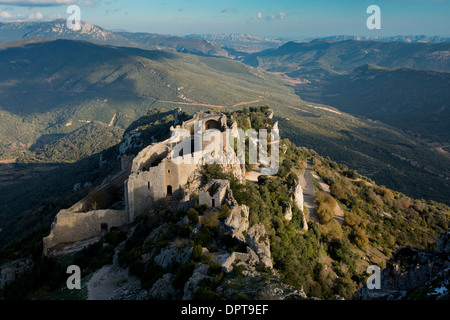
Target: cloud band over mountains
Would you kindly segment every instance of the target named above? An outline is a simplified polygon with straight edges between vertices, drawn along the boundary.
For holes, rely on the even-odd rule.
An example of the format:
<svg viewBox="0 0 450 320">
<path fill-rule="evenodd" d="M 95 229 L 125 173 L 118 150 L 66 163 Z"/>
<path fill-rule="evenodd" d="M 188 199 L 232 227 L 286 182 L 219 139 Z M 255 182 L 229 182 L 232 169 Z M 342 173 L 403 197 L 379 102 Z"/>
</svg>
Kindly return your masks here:
<svg viewBox="0 0 450 320">
<path fill-rule="evenodd" d="M 58 6 L 76 4 L 87 6 L 94 6 L 103 0 L 0 0 L 0 5 L 20 6 L 29 7 L 45 7 Z"/>
</svg>

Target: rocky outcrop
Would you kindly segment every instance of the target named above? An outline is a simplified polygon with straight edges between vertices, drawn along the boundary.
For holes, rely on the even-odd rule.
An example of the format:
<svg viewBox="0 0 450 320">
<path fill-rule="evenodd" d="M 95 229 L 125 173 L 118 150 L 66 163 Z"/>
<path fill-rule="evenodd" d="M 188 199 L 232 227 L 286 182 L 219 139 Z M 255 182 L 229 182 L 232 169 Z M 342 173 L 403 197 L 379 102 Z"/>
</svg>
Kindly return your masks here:
<svg viewBox="0 0 450 320">
<path fill-rule="evenodd" d="M 202 264 L 198 264 L 194 270 L 192 275 L 188 281 L 186 283 L 184 289 L 184 294 L 182 300 L 191 300 L 193 299 L 193 295 L 195 292 L 199 287 L 198 285 L 201 280 L 206 278 L 207 279 L 211 279 L 211 277 L 206 275 L 209 268 L 209 265 Z"/>
<path fill-rule="evenodd" d="M 26 259 L 20 259 L 5 264 L 0 267 L 0 289 L 4 288 L 6 284 L 10 284 L 17 279 L 23 274 L 27 271 L 31 269 L 33 265 L 32 261 L 30 259 L 24 260 Z"/>
<path fill-rule="evenodd" d="M 216 254 L 212 254 L 214 262 L 220 263 L 223 267 L 226 272 L 232 272 L 234 265 L 239 264 L 243 264 L 247 269 L 256 267 L 260 260 L 258 256 L 251 248 L 247 247 L 247 253 L 238 252 L 234 252 L 230 255 L 229 253 Z"/>
<path fill-rule="evenodd" d="M 248 231 L 246 238 L 246 242 L 249 247 L 256 253 L 260 260 L 260 262 L 268 268 L 273 269 L 273 264 L 271 259 L 270 244 L 269 238 L 266 232 L 264 225 L 260 223 L 251 227 Z"/>
<path fill-rule="evenodd" d="M 187 246 L 183 248 L 178 247 L 173 244 L 171 244 L 164 249 L 154 258 L 154 262 L 163 268 L 166 269 L 170 267 L 175 263 L 180 263 L 178 264 L 186 263 L 189 259 L 193 249 L 192 247 Z"/>
<path fill-rule="evenodd" d="M 283 211 L 284 217 L 287 221 L 291 221 L 292 219 L 292 208 L 289 202 L 285 205 L 287 206 L 284 209 L 284 213 Z"/>
<path fill-rule="evenodd" d="M 150 297 L 160 300 L 172 300 L 177 299 L 179 295 L 178 291 L 174 288 L 172 284 L 175 278 L 174 274 L 168 273 L 161 278 L 155 282 L 151 288 L 148 293 Z"/>
<path fill-rule="evenodd" d="M 230 209 L 230 214 L 225 221 L 225 225 L 229 230 L 232 236 L 242 241 L 245 241 L 244 232 L 248 230 L 249 224 L 249 208 L 245 205 L 239 206 L 234 198 L 227 203 Z"/>
<path fill-rule="evenodd" d="M 303 212 L 304 210 L 304 201 L 303 190 L 300 183 L 297 183 L 293 188 L 293 194 L 292 199 L 300 210 Z M 303 213 L 303 219 L 302 223 L 303 227 L 303 230 L 307 231 L 308 230 L 308 226 L 305 215 Z"/>
<path fill-rule="evenodd" d="M 275 276 L 266 277 L 268 276 L 263 277 L 257 272 L 252 273 L 246 273 L 244 277 L 225 280 L 223 284 L 216 291 L 226 300 L 232 300 L 236 299 L 238 294 L 247 296 L 250 300 L 302 300 L 309 299 L 302 288 L 293 287 L 283 283 L 281 279 Z"/>
<path fill-rule="evenodd" d="M 448 256 L 450 253 L 450 238 L 449 231 L 447 231 L 447 232 L 443 234 L 437 239 L 436 246 L 436 253 L 439 254 L 443 254 Z"/>
<path fill-rule="evenodd" d="M 438 238 L 436 251 L 433 252 L 404 247 L 398 249 L 388 263 L 386 267 L 381 274 L 381 288 L 369 290 L 366 286 L 361 289 L 354 295 L 353 299 L 364 300 L 391 300 L 414 299 L 441 299 L 448 296 L 448 292 L 450 273 L 450 251 L 449 242 L 450 234 L 448 230 Z"/>
</svg>

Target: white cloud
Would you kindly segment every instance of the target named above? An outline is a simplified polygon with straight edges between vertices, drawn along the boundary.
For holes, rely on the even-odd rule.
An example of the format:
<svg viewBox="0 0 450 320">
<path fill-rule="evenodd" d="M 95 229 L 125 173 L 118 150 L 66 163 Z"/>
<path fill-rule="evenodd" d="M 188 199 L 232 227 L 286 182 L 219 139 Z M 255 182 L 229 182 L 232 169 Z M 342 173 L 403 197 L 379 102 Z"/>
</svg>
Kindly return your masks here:
<svg viewBox="0 0 450 320">
<path fill-rule="evenodd" d="M 281 12 L 277 14 L 272 14 L 265 17 L 265 20 L 269 21 L 272 20 L 283 20 L 287 15 L 286 13 L 282 12 Z"/>
<path fill-rule="evenodd" d="M 36 12 L 29 14 L 27 18 L 30 20 L 39 20 L 44 18 L 44 15 L 40 12 Z"/>
<path fill-rule="evenodd" d="M 258 12 L 257 17 L 259 19 L 263 18 L 262 17 L 262 13 L 260 12 Z"/>
<path fill-rule="evenodd" d="M 51 13 L 49 14 L 45 17 L 51 20 L 61 19 L 63 17 L 62 14 L 58 13 Z"/>
<path fill-rule="evenodd" d="M 5 19 L 12 19 L 15 17 L 12 14 L 6 11 L 2 11 L 1 13 L 0 11 L 0 18 Z"/>
<path fill-rule="evenodd" d="M 233 8 L 229 7 L 231 8 L 226 8 L 222 10 L 221 9 L 221 13 L 236 13 L 239 11 L 235 8 Z"/>
<path fill-rule="evenodd" d="M 43 7 L 56 6 L 67 5 L 72 4 L 76 4 L 84 6 L 93 7 L 104 0 L 0 0 L 0 5 L 24 6 L 28 7 L 39 6 Z"/>
</svg>

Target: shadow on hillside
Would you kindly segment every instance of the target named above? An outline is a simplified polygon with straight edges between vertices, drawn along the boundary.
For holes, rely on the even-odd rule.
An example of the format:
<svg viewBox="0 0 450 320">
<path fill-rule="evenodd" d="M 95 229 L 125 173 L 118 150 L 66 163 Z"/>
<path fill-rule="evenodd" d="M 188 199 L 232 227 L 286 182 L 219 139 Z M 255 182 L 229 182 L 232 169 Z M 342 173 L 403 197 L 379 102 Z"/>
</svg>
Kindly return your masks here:
<svg viewBox="0 0 450 320">
<path fill-rule="evenodd" d="M 71 164 L 52 163 L 0 164 L 0 248 L 11 241 L 20 239 L 29 235 L 39 228 L 49 229 L 54 217 L 59 210 L 70 207 L 77 201 L 86 196 L 91 189 L 90 184 L 94 187 L 101 184 L 106 177 L 120 171 L 120 161 L 112 160 L 99 168 L 99 153 L 92 156 Z M 80 182 L 82 186 L 80 190 L 74 190 L 74 185 Z"/>
<path fill-rule="evenodd" d="M 45 146 L 45 145 L 58 140 L 66 135 L 68 135 L 64 133 L 55 134 L 42 134 L 35 143 L 30 146 L 28 150 L 33 151 L 39 148 L 41 148 Z"/>
<path fill-rule="evenodd" d="M 68 119 L 79 109 L 85 107 L 83 114 L 93 114 L 101 119 L 101 113 L 95 108 L 102 106 L 101 101 L 107 101 L 111 108 L 120 111 L 126 108 L 130 109 L 130 105 L 142 104 L 146 102 L 147 96 L 169 100 L 177 97 L 175 92 L 165 84 L 161 69 L 156 66 L 155 71 L 135 57 L 141 57 L 165 65 L 165 61 L 178 59 L 178 54 L 162 51 L 153 51 L 134 48 L 106 46 L 83 41 L 67 40 L 44 40 L 40 39 L 32 43 L 16 44 L 9 44 L 0 49 L 0 67 L 2 73 L 0 80 L 8 86 L 0 86 L 0 98 L 3 102 L 2 109 L 22 117 L 34 113 L 43 114 L 63 106 L 64 110 L 57 118 L 64 117 Z M 149 84 L 142 83 L 140 75 L 149 79 Z"/>
</svg>

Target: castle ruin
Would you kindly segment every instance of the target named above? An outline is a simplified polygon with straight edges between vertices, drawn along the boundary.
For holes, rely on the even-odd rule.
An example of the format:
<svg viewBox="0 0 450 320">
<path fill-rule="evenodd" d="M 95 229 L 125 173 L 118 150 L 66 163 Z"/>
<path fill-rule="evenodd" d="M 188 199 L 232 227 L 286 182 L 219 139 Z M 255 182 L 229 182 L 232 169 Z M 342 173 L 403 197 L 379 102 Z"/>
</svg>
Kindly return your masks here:
<svg viewBox="0 0 450 320">
<path fill-rule="evenodd" d="M 189 133 L 193 145 L 197 136 L 218 133 L 222 136 L 222 141 L 226 141 L 226 129 L 237 130 L 237 125 L 235 121 L 228 121 L 227 116 L 221 113 L 214 113 L 208 110 L 197 112 L 192 119 L 178 124 L 178 109 L 175 114 L 175 123 L 170 129 L 172 134 L 170 138 L 164 141 L 152 144 L 140 151 L 132 161 L 131 168 L 126 165 L 122 165 L 122 171 L 96 189 L 98 191 L 106 188 L 110 185 L 118 183 L 124 185 L 124 210 L 116 210 L 108 209 L 83 212 L 83 207 L 87 200 L 87 196 L 70 208 L 61 210 L 56 216 L 49 235 L 43 239 L 44 245 L 44 254 L 49 255 L 56 254 L 58 250 L 69 244 L 94 238 L 99 238 L 112 227 L 134 222 L 135 218 L 162 205 L 172 205 L 175 210 L 193 205 L 192 199 L 197 197 L 200 184 L 198 177 L 200 170 L 205 163 L 204 159 L 196 153 L 203 151 L 192 150 L 190 155 L 175 155 L 182 157 L 189 156 L 193 158 L 200 157 L 201 162 L 191 161 L 187 163 L 174 163 L 173 150 L 184 138 L 175 134 L 178 130 L 183 129 Z M 223 153 L 223 168 L 225 172 L 230 172 L 239 180 L 243 182 L 245 175 L 245 166 L 240 164 L 235 153 Z M 229 183 L 226 187 L 222 186 L 219 198 L 208 199 L 202 194 L 200 202 L 207 201 L 208 206 L 214 207 L 219 206 L 224 197 L 223 190 L 229 190 Z M 202 140 L 202 150 L 210 144 L 211 139 L 206 138 Z M 226 158 L 232 156 L 235 161 L 227 162 Z M 131 161 L 127 156 L 127 161 Z M 233 163 L 228 165 L 224 163 Z"/>
</svg>

